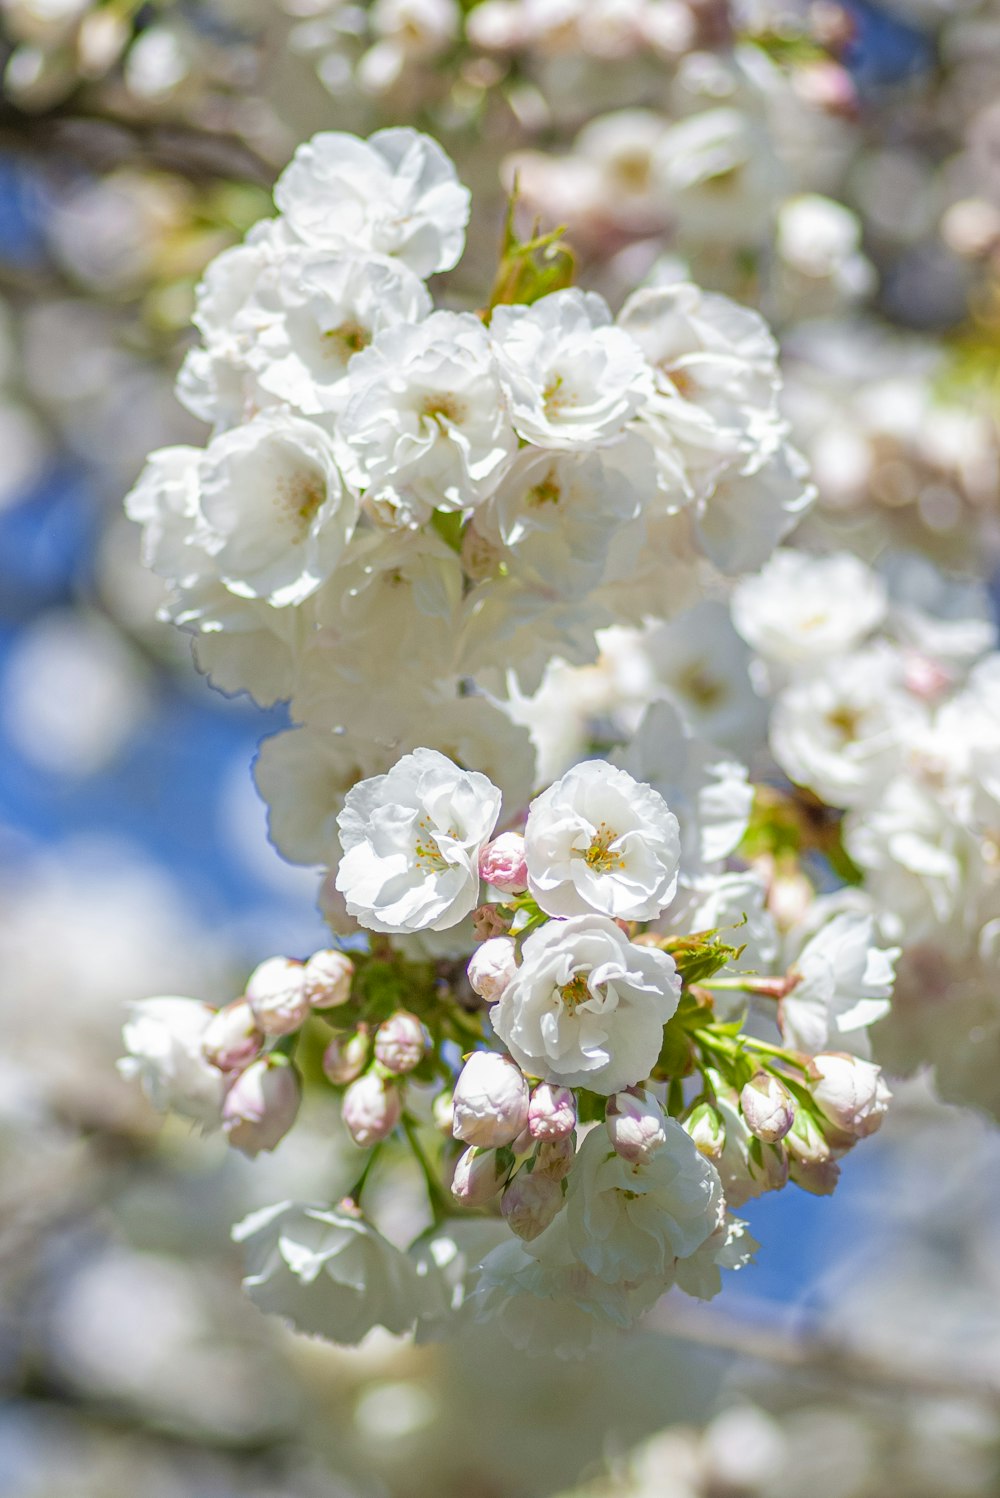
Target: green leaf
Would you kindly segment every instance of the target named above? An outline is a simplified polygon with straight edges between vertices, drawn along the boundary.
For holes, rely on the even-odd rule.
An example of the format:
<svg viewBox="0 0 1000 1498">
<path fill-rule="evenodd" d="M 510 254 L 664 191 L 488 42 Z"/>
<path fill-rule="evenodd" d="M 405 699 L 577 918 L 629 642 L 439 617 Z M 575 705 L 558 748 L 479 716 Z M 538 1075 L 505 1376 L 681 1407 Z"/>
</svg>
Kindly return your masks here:
<svg viewBox="0 0 1000 1498">
<path fill-rule="evenodd" d="M 540 235 L 537 220 L 529 238 L 523 241 L 518 237 L 514 223 L 519 194 L 516 178 L 506 213 L 500 261 L 489 301 L 489 311 L 499 305 L 529 304 L 553 292 L 572 286 L 575 277 L 576 265 L 574 253 L 563 239 L 563 227 Z"/>
</svg>

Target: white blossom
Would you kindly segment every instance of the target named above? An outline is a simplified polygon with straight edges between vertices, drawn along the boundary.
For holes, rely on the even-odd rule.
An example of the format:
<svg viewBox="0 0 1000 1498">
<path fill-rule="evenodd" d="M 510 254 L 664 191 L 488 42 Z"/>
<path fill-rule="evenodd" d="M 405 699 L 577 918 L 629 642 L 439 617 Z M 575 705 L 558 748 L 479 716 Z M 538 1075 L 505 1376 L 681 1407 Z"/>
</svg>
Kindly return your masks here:
<svg viewBox="0 0 1000 1498">
<path fill-rule="evenodd" d="M 225 587 L 243 598 L 264 599 L 276 608 L 301 603 L 330 575 L 343 553 L 357 520 L 357 501 L 340 474 L 332 441 L 314 424 L 283 412 L 268 412 L 216 438 L 207 449 L 198 470 L 200 510 L 209 530 L 203 543 Z"/>
<path fill-rule="evenodd" d="M 881 948 L 875 945 L 873 920 L 870 915 L 845 913 L 834 916 L 813 935 L 793 958 L 791 971 L 796 980 L 790 993 L 780 1002 L 780 1019 L 786 1043 L 809 1054 L 823 1051 L 832 1045 L 855 1052 L 867 1048 L 866 1028 L 889 1013 L 898 948 Z"/>
<path fill-rule="evenodd" d="M 574 767 L 532 802 L 525 829 L 525 853 L 531 894 L 549 915 L 570 916 L 593 910 L 614 917 L 639 920 L 655 918 L 676 892 L 680 852 L 678 820 L 658 793 L 623 770 L 599 761 L 588 761 Z"/>
<path fill-rule="evenodd" d="M 652 377 L 639 349 L 627 335 L 612 325 L 610 311 L 600 296 L 573 288 L 552 293 L 529 305 L 498 306 L 493 313 L 490 328 L 504 385 L 509 396 L 514 427 L 520 436 L 543 448 L 574 449 L 603 445 L 617 437 L 642 408 L 652 392 Z"/>
<path fill-rule="evenodd" d="M 480 773 L 462 771 L 437 751 L 421 748 L 401 758 L 389 773 L 360 782 L 348 794 L 338 820 L 343 853 L 335 884 L 344 896 L 348 911 L 370 930 L 406 932 L 428 929 L 442 931 L 454 926 L 476 907 L 479 893 L 478 860 L 494 829 L 500 808 L 500 792 Z"/>
<path fill-rule="evenodd" d="M 799 670 L 853 650 L 884 621 L 889 603 L 883 580 L 858 558 L 847 552 L 812 557 L 800 551 L 778 550 L 757 575 L 738 582 L 732 598 L 733 623 L 745 641 L 767 661 Z"/>
<path fill-rule="evenodd" d="M 654 947 L 633 945 L 614 922 L 598 914 L 548 922 L 523 940 L 521 965 L 490 1012 L 493 1028 L 524 1071 L 560 1085 L 587 1087 L 605 1095 L 647 1078 L 660 1052 L 663 1026 L 677 1010 L 681 984 L 672 958 Z"/>
<path fill-rule="evenodd" d="M 479 505 L 496 485 L 515 444 L 487 333 L 478 318 L 468 313 L 436 311 L 419 323 L 386 328 L 351 364 L 339 429 L 348 450 L 347 468 L 350 478 L 368 491 L 367 501 L 402 524 L 423 523 L 435 509 L 459 510 Z"/>
<path fill-rule="evenodd" d="M 359 1215 L 339 1209 L 284 1202 L 253 1212 L 233 1228 L 233 1238 L 243 1246 L 247 1273 L 242 1285 L 259 1309 L 281 1316 L 299 1330 L 350 1345 L 357 1344 L 377 1324 L 396 1334 L 411 1329 L 417 1312 L 419 1286 L 413 1264 Z"/>
<path fill-rule="evenodd" d="M 529 1089 L 519 1068 L 510 1058 L 491 1051 L 475 1050 L 467 1059 L 454 1087 L 452 1131 L 455 1137 L 482 1148 L 491 1149 L 511 1143 L 522 1133 L 528 1122 Z"/>
<path fill-rule="evenodd" d="M 294 232 L 307 244 L 327 249 L 395 256 L 422 278 L 454 266 L 462 254 L 470 204 L 469 192 L 458 183 L 453 165 L 436 141 L 407 127 L 377 131 L 367 142 L 340 132 L 323 132 L 299 147 L 275 186 L 275 203 Z"/>
<path fill-rule="evenodd" d="M 683 1128 L 674 1119 L 664 1119 L 665 1142 L 632 1162 L 613 1151 L 605 1131 L 596 1128 L 584 1140 L 569 1178 L 566 1211 L 569 1240 L 578 1258 L 596 1275 L 612 1284 L 672 1276 L 675 1260 L 693 1254 L 719 1225 L 724 1205 L 718 1172 L 699 1152 Z"/>
<path fill-rule="evenodd" d="M 131 1004 L 122 1033 L 127 1053 L 118 1063 L 119 1072 L 127 1078 L 137 1078 L 151 1103 L 161 1112 L 173 1111 L 195 1120 L 206 1128 L 219 1127 L 226 1084 L 222 1072 L 207 1059 L 201 1047 L 205 1033 L 217 1012 L 208 1005 L 186 997 L 155 997 Z"/>
</svg>

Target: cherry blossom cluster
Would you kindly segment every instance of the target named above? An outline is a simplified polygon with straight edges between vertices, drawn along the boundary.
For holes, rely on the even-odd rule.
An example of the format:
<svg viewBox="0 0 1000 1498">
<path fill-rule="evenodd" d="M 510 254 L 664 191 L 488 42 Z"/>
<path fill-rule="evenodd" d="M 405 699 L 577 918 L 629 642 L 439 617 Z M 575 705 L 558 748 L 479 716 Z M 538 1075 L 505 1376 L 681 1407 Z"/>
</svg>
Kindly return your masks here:
<svg viewBox="0 0 1000 1498">
<path fill-rule="evenodd" d="M 338 1095 L 347 1134 L 368 1155 L 353 1188 L 333 1210 L 283 1203 L 238 1227 L 250 1258 L 249 1293 L 306 1329 L 352 1341 L 377 1321 L 399 1331 L 427 1317 L 442 1331 L 452 1312 L 498 1322 L 517 1345 L 580 1353 L 613 1327 L 628 1327 L 672 1286 L 705 1299 L 720 1290 L 722 1270 L 746 1263 L 755 1245 L 731 1209 L 790 1180 L 813 1193 L 833 1190 L 843 1154 L 880 1126 L 889 1095 L 878 1067 L 865 1059 L 866 1027 L 888 1010 L 896 952 L 873 945 L 871 918 L 842 914 L 822 920 L 783 969 L 753 900 L 752 878 L 723 868 L 748 823 L 751 793 L 742 769 L 717 758 L 663 711 L 653 710 L 651 736 L 668 765 L 688 764 L 669 791 L 680 817 L 655 785 L 606 760 L 581 761 L 532 801 L 522 825 L 499 831 L 502 797 L 490 780 L 423 746 L 349 791 L 338 820 L 342 854 L 335 881 L 346 910 L 372 936 L 368 952 L 322 951 L 303 964 L 272 958 L 251 975 L 245 996 L 216 1013 L 190 999 L 158 999 L 138 1006 L 126 1034 L 125 1071 L 140 1074 L 153 1101 L 222 1129 L 247 1154 L 274 1147 L 294 1123 L 300 1089 L 290 1043 L 312 1019 L 326 1027 L 320 1068 Z M 362 1212 L 361 1197 L 383 1147 L 395 1138 L 411 1150 L 425 1177 L 433 1224 L 405 1253 L 385 1240 Z M 319 1261 L 341 1289 L 356 1274 L 359 1254 L 375 1278 L 370 1301 L 342 1312 L 311 1286 Z M 465 928 L 468 969 L 405 954 L 412 936 Z M 743 927 L 760 948 L 761 969 L 744 964 Z M 713 901 L 722 931 L 700 925 Z"/>
<path fill-rule="evenodd" d="M 717 579 L 759 566 L 812 501 L 801 460 L 784 439 L 775 344 L 758 315 L 689 284 L 635 292 L 615 320 L 600 297 L 571 287 L 480 313 L 433 308 L 425 278 L 455 265 L 462 251 L 470 198 L 439 146 L 410 129 L 391 129 L 365 140 L 325 133 L 300 148 L 274 189 L 278 213 L 213 262 L 200 289 L 195 318 L 204 342 L 188 354 L 177 383 L 180 400 L 214 427 L 209 445 L 154 452 L 127 505 L 144 527 L 145 562 L 172 585 L 166 616 L 194 636 L 196 661 L 225 692 L 246 691 L 263 705 L 289 698 L 296 727 L 265 742 L 256 769 L 276 845 L 291 861 L 327 865 L 335 861 L 334 822 L 349 786 L 422 743 L 490 772 L 515 811 L 536 784 L 530 733 L 510 717 L 509 698 L 535 691 L 552 656 L 579 663 L 597 658 L 596 630 L 615 622 L 672 614 Z"/>
<path fill-rule="evenodd" d="M 877 571 L 846 552 L 812 556 L 779 550 L 758 576 L 739 583 L 732 598 L 733 623 L 756 654 L 759 686 L 772 698 L 769 737 L 771 754 L 789 780 L 841 815 L 837 831 L 848 861 L 843 870 L 855 887 L 843 890 L 838 901 L 875 920 L 881 933 L 905 949 L 899 980 L 907 1002 L 903 1062 L 935 1061 L 944 1093 L 997 1111 L 998 1097 L 990 1063 L 1000 1043 L 1000 1016 L 993 993 L 1000 924 L 1000 658 L 987 591 L 975 583 L 952 580 L 916 557 L 888 556 Z M 940 1015 L 939 995 L 946 986 L 954 996 L 946 1017 Z"/>
</svg>

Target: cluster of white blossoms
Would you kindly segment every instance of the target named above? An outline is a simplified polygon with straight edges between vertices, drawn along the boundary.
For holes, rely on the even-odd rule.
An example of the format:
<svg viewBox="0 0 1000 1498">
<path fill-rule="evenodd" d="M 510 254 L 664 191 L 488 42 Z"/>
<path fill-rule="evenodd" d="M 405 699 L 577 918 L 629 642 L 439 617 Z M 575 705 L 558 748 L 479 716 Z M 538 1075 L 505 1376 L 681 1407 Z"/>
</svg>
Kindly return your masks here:
<svg viewBox="0 0 1000 1498">
<path fill-rule="evenodd" d="M 521 244 L 508 228 L 494 292 L 482 312 L 435 308 L 425 281 L 458 262 L 470 201 L 439 146 L 408 128 L 372 136 L 321 135 L 300 148 L 274 189 L 278 213 L 211 265 L 195 317 L 203 338 L 180 371 L 180 398 L 214 427 L 208 446 L 155 452 L 127 503 L 144 528 L 145 560 L 172 585 L 167 616 L 195 635 L 196 660 L 220 688 L 289 704 L 295 726 L 264 742 L 256 767 L 274 842 L 290 860 L 324 867 L 323 914 L 352 948 L 266 961 L 224 1009 L 177 997 L 138 1004 L 126 1031 L 125 1072 L 139 1074 L 153 1103 L 222 1130 L 246 1154 L 275 1148 L 293 1126 L 306 1084 L 335 1092 L 347 1137 L 366 1159 L 339 1205 L 283 1203 L 242 1223 L 251 1296 L 304 1329 L 355 1341 L 374 1324 L 438 1336 L 456 1317 L 498 1321 L 517 1344 L 580 1353 L 610 1328 L 628 1326 L 671 1286 L 707 1298 L 754 1247 L 733 1207 L 791 1180 L 812 1192 L 832 1190 L 843 1154 L 880 1124 L 889 1092 L 867 1054 L 867 1028 L 889 1009 L 896 949 L 879 947 L 871 915 L 828 900 L 790 900 L 740 856 L 755 801 L 745 767 L 701 739 L 669 702 L 637 699 L 631 739 L 602 760 L 577 747 L 563 773 L 536 769 L 533 739 L 551 663 L 588 664 L 623 622 L 650 643 L 681 609 L 764 563 L 813 498 L 800 458 L 785 442 L 774 341 L 757 314 L 687 283 L 636 290 L 615 318 L 600 297 L 565 284 L 568 255 L 551 237 Z M 431 1222 L 412 1244 L 389 1242 L 365 1214 L 364 1191 L 383 1154 L 403 1148 L 422 1170 Z M 724 604 L 705 600 L 696 642 L 714 668 Z M 658 649 L 677 667 L 682 638 L 662 637 Z"/>
<path fill-rule="evenodd" d="M 353 1189 L 333 1208 L 286 1202 L 251 1217 L 236 1230 L 248 1249 L 248 1293 L 304 1330 L 355 1341 L 374 1324 L 436 1336 L 458 1320 L 496 1320 L 517 1345 L 575 1355 L 594 1348 L 611 1328 L 627 1328 L 670 1287 L 707 1299 L 721 1288 L 721 1270 L 746 1264 L 755 1245 L 732 1208 L 789 1180 L 815 1193 L 834 1189 L 841 1156 L 880 1125 L 889 1096 L 879 1068 L 865 1058 L 866 1028 L 888 1010 L 896 951 L 876 948 L 869 917 L 811 907 L 812 930 L 790 934 L 784 955 L 752 874 L 726 871 L 725 861 L 747 828 L 751 791 L 740 768 L 712 756 L 658 703 L 637 751 L 662 756 L 659 783 L 673 795 L 683 824 L 656 786 L 607 761 L 582 761 L 532 801 L 522 824 L 498 832 L 502 795 L 487 778 L 423 746 L 349 792 L 338 820 L 343 854 L 335 881 L 345 908 L 372 936 L 368 952 L 321 951 L 304 963 L 274 957 L 255 970 L 243 996 L 217 1013 L 192 999 L 157 999 L 138 1005 L 126 1032 L 125 1072 L 140 1074 L 154 1103 L 223 1129 L 245 1153 L 274 1148 L 293 1125 L 301 1093 L 296 1044 L 307 1026 L 324 1025 L 322 1074 L 337 1093 L 347 1134 L 368 1155 Z M 433 1222 L 406 1250 L 383 1237 L 362 1212 L 361 1195 L 384 1145 L 402 1138 L 424 1171 Z M 405 938 L 470 927 L 468 968 L 407 955 Z M 753 942 L 761 967 L 703 923 L 706 917 Z M 760 1007 L 748 1034 L 729 1018 L 734 997 Z"/>
<path fill-rule="evenodd" d="M 758 576 L 739 583 L 733 597 L 733 623 L 757 655 L 760 686 L 772 697 L 769 748 L 788 779 L 843 815 L 838 831 L 860 887 L 838 897 L 905 950 L 900 976 L 907 1003 L 909 1060 L 937 1061 L 945 1092 L 996 1111 L 1000 1102 L 991 1064 L 1000 1038 L 1000 1010 L 993 992 L 1000 918 L 1000 653 L 986 590 L 974 583 L 953 581 L 916 557 L 888 556 L 877 571 L 848 553 L 812 556 L 779 550 Z M 940 995 L 947 987 L 953 998 L 941 1015 Z"/>
<path fill-rule="evenodd" d="M 774 340 L 757 314 L 689 284 L 635 292 L 616 319 L 599 296 L 567 286 L 532 300 L 476 313 L 435 307 L 425 280 L 455 266 L 462 252 L 470 198 L 439 146 L 410 129 L 389 129 L 364 140 L 330 132 L 302 145 L 274 189 L 278 213 L 209 265 L 194 316 L 204 342 L 188 354 L 177 383 L 180 400 L 213 427 L 207 447 L 174 447 L 154 453 L 128 500 L 128 512 L 144 526 L 144 561 L 172 587 L 165 615 L 193 635 L 196 662 L 224 692 L 246 691 L 262 706 L 288 699 L 295 727 L 264 742 L 256 770 L 277 847 L 291 861 L 330 866 L 338 857 L 333 825 L 350 785 L 423 744 L 491 774 L 513 813 L 536 785 L 530 734 L 511 714 L 510 698 L 534 694 L 553 656 L 579 664 L 597 659 L 596 632 L 614 623 L 670 616 L 719 579 L 760 565 L 812 500 L 800 459 L 786 444 Z"/>
</svg>

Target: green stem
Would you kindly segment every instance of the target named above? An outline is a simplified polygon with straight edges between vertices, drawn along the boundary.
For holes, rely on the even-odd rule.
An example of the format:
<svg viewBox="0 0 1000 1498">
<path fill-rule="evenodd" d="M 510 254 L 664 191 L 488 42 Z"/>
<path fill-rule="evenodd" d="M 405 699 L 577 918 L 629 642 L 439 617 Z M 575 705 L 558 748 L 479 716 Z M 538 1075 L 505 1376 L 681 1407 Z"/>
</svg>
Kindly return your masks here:
<svg viewBox="0 0 1000 1498">
<path fill-rule="evenodd" d="M 415 1122 L 411 1116 L 404 1111 L 401 1120 L 401 1124 L 411 1149 L 423 1175 L 435 1226 L 439 1225 L 449 1214 L 448 1202 L 420 1143 Z"/>
<path fill-rule="evenodd" d="M 379 1141 L 371 1150 L 360 1175 L 355 1183 L 346 1194 L 348 1198 L 360 1207 L 360 1198 L 377 1157 L 382 1149 L 384 1141 Z"/>
</svg>

